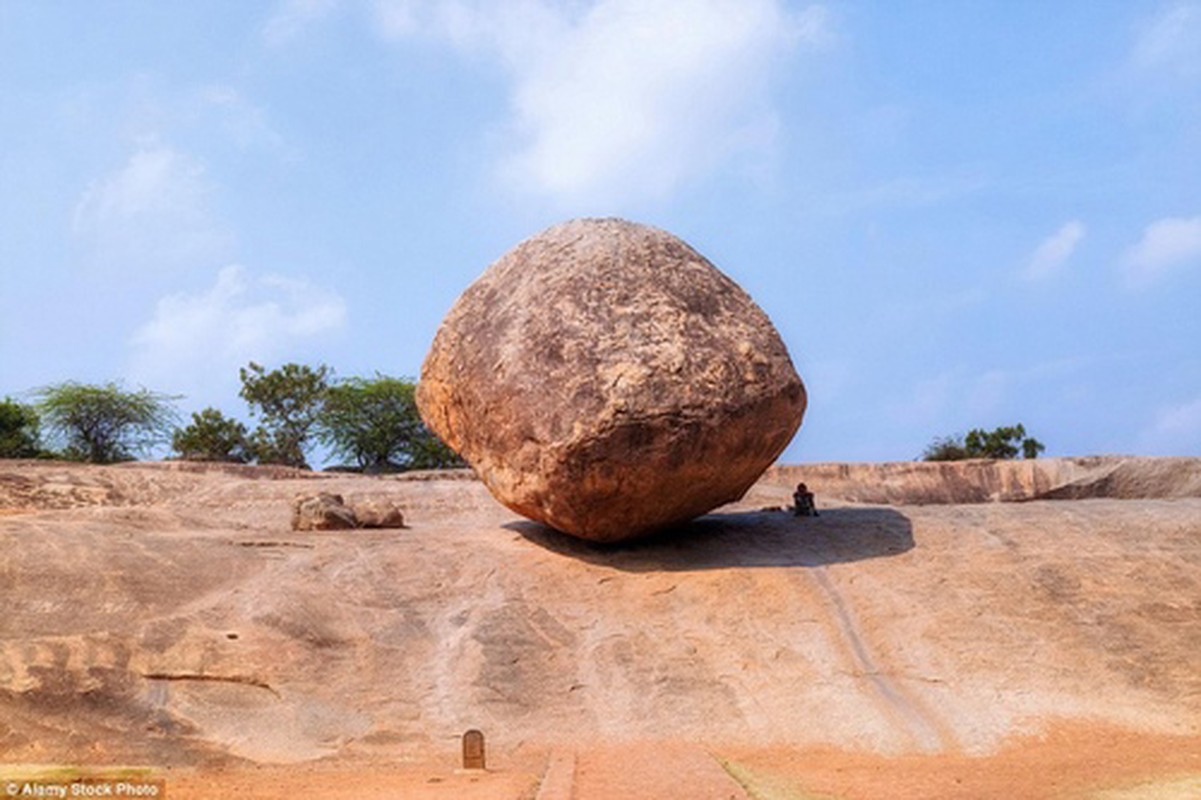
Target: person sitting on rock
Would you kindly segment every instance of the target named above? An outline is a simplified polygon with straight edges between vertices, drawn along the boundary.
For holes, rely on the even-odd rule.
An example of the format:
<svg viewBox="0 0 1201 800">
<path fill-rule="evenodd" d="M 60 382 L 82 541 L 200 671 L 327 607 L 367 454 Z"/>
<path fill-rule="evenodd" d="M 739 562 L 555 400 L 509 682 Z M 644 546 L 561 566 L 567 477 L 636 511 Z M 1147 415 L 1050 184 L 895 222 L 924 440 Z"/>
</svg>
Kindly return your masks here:
<svg viewBox="0 0 1201 800">
<path fill-rule="evenodd" d="M 820 516 L 815 505 L 814 494 L 808 490 L 806 484 L 802 482 L 798 484 L 793 495 L 794 503 L 793 512 L 795 516 Z"/>
</svg>

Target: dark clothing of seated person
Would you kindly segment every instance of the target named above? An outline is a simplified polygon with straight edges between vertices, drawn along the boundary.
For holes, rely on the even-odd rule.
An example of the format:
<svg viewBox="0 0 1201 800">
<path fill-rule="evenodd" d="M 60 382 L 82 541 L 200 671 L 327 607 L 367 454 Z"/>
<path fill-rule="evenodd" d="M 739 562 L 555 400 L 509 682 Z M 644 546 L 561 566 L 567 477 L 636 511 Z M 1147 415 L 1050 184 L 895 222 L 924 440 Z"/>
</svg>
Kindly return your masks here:
<svg viewBox="0 0 1201 800">
<path fill-rule="evenodd" d="M 820 516 L 815 505 L 814 494 L 809 491 L 805 483 L 799 483 L 793 495 L 794 503 L 793 510 L 794 516 Z"/>
</svg>

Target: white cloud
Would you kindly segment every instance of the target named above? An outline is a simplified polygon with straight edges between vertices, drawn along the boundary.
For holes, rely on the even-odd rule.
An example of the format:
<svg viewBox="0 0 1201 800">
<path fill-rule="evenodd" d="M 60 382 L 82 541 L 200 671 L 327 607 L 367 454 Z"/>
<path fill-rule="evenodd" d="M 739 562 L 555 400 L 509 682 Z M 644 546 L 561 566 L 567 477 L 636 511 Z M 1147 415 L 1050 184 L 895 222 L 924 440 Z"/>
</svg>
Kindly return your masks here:
<svg viewBox="0 0 1201 800">
<path fill-rule="evenodd" d="M 1144 26 L 1136 39 L 1131 55 L 1131 61 L 1138 70 L 1162 72 L 1183 78 L 1201 77 L 1201 4 L 1193 2 L 1177 2 L 1167 6 Z"/>
<path fill-rule="evenodd" d="M 264 40 L 270 45 L 277 46 L 292 40 L 311 24 L 327 16 L 340 5 L 339 0 L 280 0 L 265 24 L 262 32 Z"/>
<path fill-rule="evenodd" d="M 1160 278 L 1169 270 L 1183 264 L 1201 261 L 1201 216 L 1189 218 L 1166 218 L 1153 222 L 1146 227 L 1140 240 L 1126 252 L 1122 264 L 1128 285 L 1135 287 L 1147 285 Z"/>
<path fill-rule="evenodd" d="M 1030 281 L 1045 280 L 1058 273 L 1071 256 L 1085 235 L 1086 229 L 1083 223 L 1076 219 L 1067 223 L 1040 244 L 1030 257 L 1021 273 L 1024 279 Z"/>
<path fill-rule="evenodd" d="M 121 168 L 87 187 L 74 209 L 71 226 L 72 234 L 90 247 L 98 260 L 136 268 L 151 265 L 162 267 L 220 255 L 231 243 L 232 237 L 216 220 L 210 208 L 211 185 L 202 162 L 166 146 L 150 145 L 135 152 Z"/>
<path fill-rule="evenodd" d="M 242 267 L 233 264 L 220 270 L 213 287 L 195 294 L 178 293 L 162 297 L 156 305 L 153 317 L 136 331 L 131 340 L 132 352 L 130 374 L 140 382 L 194 395 L 211 396 L 211 383 L 232 383 L 239 367 L 250 360 L 267 361 L 288 352 L 297 343 L 344 327 L 347 309 L 341 296 L 302 280 L 275 275 L 255 276 Z"/>
<path fill-rule="evenodd" d="M 778 0 L 603 0 L 590 3 L 553 4 L 540 0 L 507 3 L 467 2 L 428 3 L 417 0 L 377 0 L 373 7 L 379 32 L 386 37 L 433 36 L 470 53 L 499 59 L 510 79 L 510 147 L 499 174 L 509 186 L 566 201 L 616 202 L 661 197 L 741 156 L 769 152 L 778 127 L 767 92 L 776 59 L 801 45 L 820 46 L 831 40 L 827 15 L 821 5 L 794 12 Z"/>
<path fill-rule="evenodd" d="M 1157 455 L 1186 454 L 1195 455 L 1201 448 L 1201 396 L 1191 401 L 1163 408 L 1157 412 L 1153 421 L 1140 438 L 1140 446 L 1144 452 Z"/>
</svg>

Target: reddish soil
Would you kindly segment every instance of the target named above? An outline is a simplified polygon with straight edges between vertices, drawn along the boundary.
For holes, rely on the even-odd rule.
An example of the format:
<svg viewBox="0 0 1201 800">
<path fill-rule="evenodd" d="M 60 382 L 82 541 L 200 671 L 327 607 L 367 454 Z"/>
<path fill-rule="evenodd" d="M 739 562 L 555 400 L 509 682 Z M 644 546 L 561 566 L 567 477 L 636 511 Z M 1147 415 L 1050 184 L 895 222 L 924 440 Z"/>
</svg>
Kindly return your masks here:
<svg viewBox="0 0 1201 800">
<path fill-rule="evenodd" d="M 1076 722 L 1055 726 L 1040 735 L 1015 738 L 988 756 L 970 756 L 962 753 L 912 754 L 891 757 L 829 749 L 796 751 L 785 748 L 731 752 L 730 758 L 761 774 L 771 786 L 771 777 L 809 793 L 847 800 L 928 800 L 958 798 L 965 800 L 1064 800 L 1089 797 L 1100 791 L 1177 778 L 1187 774 L 1201 779 L 1201 736 L 1171 736 L 1143 734 L 1117 728 Z"/>
<path fill-rule="evenodd" d="M 566 791 L 556 792 L 546 781 L 551 754 L 524 754 L 484 773 L 457 773 L 449 763 L 391 767 L 375 763 L 356 770 L 327 764 L 287 767 L 256 766 L 212 771 L 165 771 L 158 774 L 175 800 L 227 797 L 243 800 L 279 800 L 303 796 L 337 800 L 366 797 L 569 800 L 692 798 L 836 798 L 840 800 L 1074 800 L 1085 800 L 1105 791 L 1165 782 L 1169 785 L 1189 775 L 1201 783 L 1201 737 L 1139 734 L 1116 728 L 1075 723 L 1056 726 L 1040 736 L 1014 738 L 992 755 L 974 756 L 951 752 L 889 756 L 827 748 L 703 748 L 670 742 L 645 742 L 621 746 L 598 744 L 568 755 Z M 1148 787 L 1147 800 L 1165 796 Z M 745 786 L 721 768 L 723 760 Z"/>
</svg>

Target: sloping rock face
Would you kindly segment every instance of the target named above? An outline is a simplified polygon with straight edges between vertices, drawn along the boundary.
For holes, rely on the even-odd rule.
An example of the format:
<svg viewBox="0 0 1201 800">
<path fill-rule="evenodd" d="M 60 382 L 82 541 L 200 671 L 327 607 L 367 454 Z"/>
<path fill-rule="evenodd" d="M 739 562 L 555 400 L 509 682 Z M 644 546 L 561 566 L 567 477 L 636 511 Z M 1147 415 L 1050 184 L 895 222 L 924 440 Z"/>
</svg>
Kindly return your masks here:
<svg viewBox="0 0 1201 800">
<path fill-rule="evenodd" d="M 790 487 L 804 481 L 819 498 L 836 498 L 852 502 L 903 505 L 958 504 L 1044 500 L 1115 499 L 1177 499 L 1201 496 L 1201 458 L 1173 457 L 1088 456 L 1009 461 L 984 459 L 944 462 L 826 463 L 774 466 L 765 473 L 764 483 Z"/>
<path fill-rule="evenodd" d="M 944 751 L 959 774 L 966 759 L 1020 736 L 1044 742 L 1066 724 L 1105 744 L 1094 764 L 1118 752 L 1112 730 L 1201 733 L 1201 498 L 884 507 L 829 505 L 813 520 L 754 510 L 789 497 L 792 488 L 760 481 L 739 504 L 696 524 L 699 534 L 625 548 L 597 548 L 518 521 L 519 535 L 490 535 L 515 521 L 475 480 L 400 481 L 363 475 L 271 477 L 272 472 L 180 471 L 173 465 L 100 466 L 29 461 L 0 469 L 0 489 L 19 474 L 24 488 L 57 485 L 67 478 L 116 490 L 122 505 L 100 505 L 82 495 L 74 506 L 0 513 L 0 764 L 189 766 L 165 775 L 172 788 L 183 774 L 214 775 L 206 767 L 305 762 L 334 790 L 229 787 L 167 792 L 169 797 L 350 797 L 332 772 L 454 763 L 461 732 L 480 727 L 499 766 L 516 752 L 563 747 L 584 754 L 625 740 L 657 755 L 660 742 L 712 743 L 717 752 L 791 744 L 808 760 L 816 749 L 896 754 Z M 360 529 L 293 535 L 282 512 L 294 495 L 317 487 L 347 499 L 384 498 L 414 512 L 413 535 L 365 535 Z M 1145 475 L 1195 471 L 1200 459 L 1155 460 Z M 1195 773 L 1201 739 L 1159 745 L 1194 759 L 1176 768 Z M 1029 797 L 1001 790 L 973 795 L 948 781 L 946 793 L 925 791 L 921 797 Z M 887 790 L 841 796 L 893 797 Z"/>
<path fill-rule="evenodd" d="M 491 266 L 457 301 L 440 327 L 423 367 L 416 400 L 425 422 L 472 465 L 495 497 L 515 512 L 587 540 L 616 541 L 647 534 L 739 499 L 788 443 L 801 423 L 807 396 L 784 345 L 768 318 L 743 290 L 683 241 L 659 229 L 615 219 L 584 219 L 561 224 L 523 242 Z"/>
</svg>

